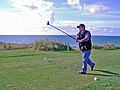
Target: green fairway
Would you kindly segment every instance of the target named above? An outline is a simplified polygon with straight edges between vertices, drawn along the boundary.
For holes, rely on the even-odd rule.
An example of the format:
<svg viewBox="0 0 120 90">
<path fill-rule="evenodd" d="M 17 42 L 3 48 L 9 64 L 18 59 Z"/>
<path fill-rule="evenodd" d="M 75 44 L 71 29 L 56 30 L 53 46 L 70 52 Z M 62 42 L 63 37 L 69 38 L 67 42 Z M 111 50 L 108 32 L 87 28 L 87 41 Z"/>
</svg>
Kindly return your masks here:
<svg viewBox="0 0 120 90">
<path fill-rule="evenodd" d="M 67 52 L 67 51 L 54 52 L 50 51 L 51 52 L 38 51 L 27 49 L 23 49 L 25 50 L 10 50 L 0 51 L 0 90 L 120 90 L 120 50 L 97 50 L 93 49 L 92 52 L 91 57 L 92 61 L 94 61 L 96 65 L 94 71 L 90 71 L 90 67 L 88 65 L 88 70 L 86 75 L 77 74 L 77 71 L 80 70 L 82 64 L 81 59 L 81 53 L 78 51 L 71 51 Z M 100 81 L 94 81 L 94 77 L 98 77 Z"/>
</svg>

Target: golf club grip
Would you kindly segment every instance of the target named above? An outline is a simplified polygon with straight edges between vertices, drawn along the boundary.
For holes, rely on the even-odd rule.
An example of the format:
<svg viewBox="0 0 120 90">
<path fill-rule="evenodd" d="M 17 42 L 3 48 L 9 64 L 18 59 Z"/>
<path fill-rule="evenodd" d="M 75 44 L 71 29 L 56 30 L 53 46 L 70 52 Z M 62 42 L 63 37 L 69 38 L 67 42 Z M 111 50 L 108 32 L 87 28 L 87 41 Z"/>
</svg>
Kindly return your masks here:
<svg viewBox="0 0 120 90">
<path fill-rule="evenodd" d="M 60 31 L 73 39 L 76 40 L 73 36 L 70 35 L 58 28 L 50 24 L 49 23 L 50 26 Z"/>
</svg>

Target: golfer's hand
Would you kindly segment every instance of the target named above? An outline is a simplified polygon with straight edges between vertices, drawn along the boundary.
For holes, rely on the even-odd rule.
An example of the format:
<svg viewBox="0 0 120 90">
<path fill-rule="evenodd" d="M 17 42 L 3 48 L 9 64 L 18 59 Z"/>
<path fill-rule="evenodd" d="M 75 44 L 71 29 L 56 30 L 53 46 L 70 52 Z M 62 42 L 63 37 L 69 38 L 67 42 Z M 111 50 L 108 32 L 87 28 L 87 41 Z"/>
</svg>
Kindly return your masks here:
<svg viewBox="0 0 120 90">
<path fill-rule="evenodd" d="M 78 43 L 82 42 L 82 39 L 78 40 L 77 38 L 76 41 L 76 42 L 80 42 Z"/>
</svg>

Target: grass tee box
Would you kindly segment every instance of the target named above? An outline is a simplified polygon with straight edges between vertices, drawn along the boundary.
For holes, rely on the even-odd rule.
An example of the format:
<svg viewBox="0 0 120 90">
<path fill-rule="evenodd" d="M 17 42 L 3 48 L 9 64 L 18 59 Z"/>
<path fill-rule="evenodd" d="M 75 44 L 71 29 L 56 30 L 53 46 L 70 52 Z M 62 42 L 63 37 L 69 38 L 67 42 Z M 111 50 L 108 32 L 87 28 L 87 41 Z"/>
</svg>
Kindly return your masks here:
<svg viewBox="0 0 120 90">
<path fill-rule="evenodd" d="M 120 54 L 120 50 L 92 50 L 92 53 L 91 58 L 96 64 L 95 69 L 94 71 L 90 71 L 90 67 L 88 67 L 88 73 L 85 75 L 78 74 L 76 73 L 81 67 L 81 55 L 79 51 L 69 51 L 71 52 L 63 51 L 55 52 L 51 51 L 49 52 L 41 51 L 37 51 L 29 49 L 26 49 L 22 50 L 6 50 L 0 51 L 0 90 L 120 90 L 120 62 L 119 58 Z M 100 78 L 99 79 L 98 81 L 94 81 L 94 77 Z"/>
</svg>

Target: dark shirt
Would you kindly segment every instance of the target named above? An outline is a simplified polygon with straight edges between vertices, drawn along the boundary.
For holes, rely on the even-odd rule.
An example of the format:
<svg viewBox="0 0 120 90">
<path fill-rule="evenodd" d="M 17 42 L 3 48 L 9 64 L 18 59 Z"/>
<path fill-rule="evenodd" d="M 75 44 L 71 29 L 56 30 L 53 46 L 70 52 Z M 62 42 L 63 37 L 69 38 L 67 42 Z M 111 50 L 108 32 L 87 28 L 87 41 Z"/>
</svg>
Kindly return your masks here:
<svg viewBox="0 0 120 90">
<path fill-rule="evenodd" d="M 80 42 L 79 43 L 80 50 L 84 51 L 85 50 L 90 50 L 92 45 L 91 42 L 91 33 L 89 31 L 85 30 L 84 32 L 79 32 L 77 35 L 77 39 L 82 41 Z"/>
<path fill-rule="evenodd" d="M 85 35 L 85 38 L 82 39 L 81 38 L 82 42 L 84 42 L 88 41 L 91 37 L 90 31 L 89 33 L 88 31 Z M 79 32 L 77 35 L 77 39 L 81 39 L 79 38 L 85 33 L 83 32 L 84 33 Z"/>
</svg>

